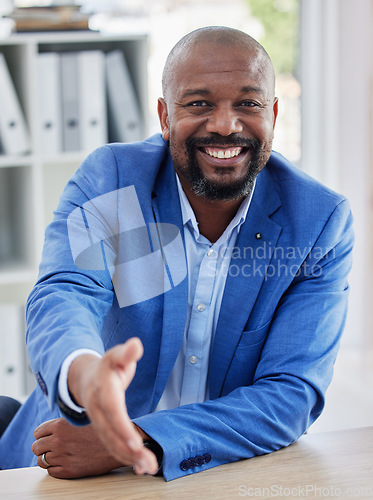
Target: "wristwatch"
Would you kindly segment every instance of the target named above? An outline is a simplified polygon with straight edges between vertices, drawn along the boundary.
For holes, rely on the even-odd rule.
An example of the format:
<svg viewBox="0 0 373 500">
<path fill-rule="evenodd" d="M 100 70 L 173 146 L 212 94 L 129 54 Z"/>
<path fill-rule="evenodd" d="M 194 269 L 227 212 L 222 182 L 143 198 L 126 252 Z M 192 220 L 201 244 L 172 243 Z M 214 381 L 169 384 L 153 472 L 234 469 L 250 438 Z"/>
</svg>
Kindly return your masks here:
<svg viewBox="0 0 373 500">
<path fill-rule="evenodd" d="M 162 474 L 163 458 L 163 451 L 162 447 L 154 440 L 152 439 L 148 439 L 143 442 L 144 447 L 148 448 L 151 452 L 153 452 L 157 459 L 159 469 L 155 475 L 157 476 Z"/>
<path fill-rule="evenodd" d="M 72 409 L 64 403 L 64 402 L 58 394 L 57 403 L 57 404 L 59 408 L 65 415 L 71 419 L 73 419 L 76 423 L 80 423 L 81 425 L 85 425 L 90 423 L 86 412 L 84 411 L 80 413 Z"/>
</svg>

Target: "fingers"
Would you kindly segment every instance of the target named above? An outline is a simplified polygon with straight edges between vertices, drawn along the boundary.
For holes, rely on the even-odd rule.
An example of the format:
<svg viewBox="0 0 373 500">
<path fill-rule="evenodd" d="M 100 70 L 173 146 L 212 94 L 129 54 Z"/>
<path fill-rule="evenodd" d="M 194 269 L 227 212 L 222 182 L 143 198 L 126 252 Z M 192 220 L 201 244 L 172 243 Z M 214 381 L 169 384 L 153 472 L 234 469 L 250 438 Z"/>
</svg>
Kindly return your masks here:
<svg viewBox="0 0 373 500">
<path fill-rule="evenodd" d="M 151 474 L 155 473 L 158 469 L 158 464 L 155 456 L 143 446 L 143 441 L 135 427 L 130 420 L 127 413 L 124 409 L 123 403 L 117 415 L 109 411 L 103 413 L 100 409 L 96 414 L 95 428 L 99 437 L 110 454 L 116 459 L 122 463 L 126 463 L 132 465 L 138 466 L 138 471 L 147 472 Z"/>
<path fill-rule="evenodd" d="M 121 393 L 119 397 L 116 391 L 112 387 L 108 389 L 107 394 L 102 400 L 103 406 L 95 407 L 95 419 L 91 422 L 102 439 L 106 434 L 110 441 L 115 443 L 113 450 L 123 447 L 135 452 L 141 449 L 142 445 L 142 439 L 130 420 L 125 407 L 125 402 L 121 388 Z"/>
<path fill-rule="evenodd" d="M 100 475 L 122 466 L 131 465 L 137 474 L 143 474 L 147 472 L 153 474 L 157 472 L 158 466 L 155 456 L 143 446 L 140 453 L 130 452 L 126 455 L 123 451 L 122 461 L 116 460 L 105 448 L 91 425 L 82 427 L 73 426 L 63 419 L 53 420 L 52 434 L 38 439 L 33 443 L 32 450 L 37 457 L 37 466 L 48 470 L 49 475 L 60 478 L 74 478 Z"/>
<path fill-rule="evenodd" d="M 52 447 L 49 439 L 49 444 L 48 442 L 48 438 L 43 437 L 36 440 L 32 445 L 32 452 L 37 456 L 41 456 L 43 452 L 51 451 Z"/>
<path fill-rule="evenodd" d="M 123 344 L 118 345 L 106 352 L 105 357 L 111 357 L 114 363 L 123 366 L 124 368 L 132 362 L 136 362 L 140 360 L 143 354 L 143 347 L 141 342 L 139 338 L 134 337 L 129 339 Z"/>
<path fill-rule="evenodd" d="M 143 349 L 140 339 L 132 338 L 125 343 L 114 347 L 105 354 L 94 372 L 90 374 L 89 385 L 86 380 L 86 399 L 85 406 L 89 417 L 100 438 L 107 449 L 117 460 L 123 460 L 129 452 L 144 454 L 142 450 L 142 439 L 134 427 L 126 411 L 124 394 L 134 376 L 136 369 L 136 364 L 143 354 Z M 149 458 L 145 462 L 149 462 Z"/>
<path fill-rule="evenodd" d="M 48 468 L 48 473 L 55 477 L 62 477 L 69 478 L 90 476 L 103 474 L 124 465 L 123 462 L 116 461 L 107 451 L 101 442 L 91 425 L 81 427 L 72 425 L 64 419 L 60 418 L 40 425 L 35 434 L 39 436 L 32 446 L 32 450 L 37 457 L 37 465 L 42 468 Z M 43 428 L 48 430 L 48 435 L 43 436 L 42 432 Z"/>
<path fill-rule="evenodd" d="M 38 439 L 52 434 L 53 430 L 53 427 L 56 422 L 62 419 L 52 419 L 54 420 L 49 420 L 45 422 L 40 425 L 35 429 L 34 434 L 35 439 Z"/>
<path fill-rule="evenodd" d="M 135 375 L 137 362 L 143 356 L 143 347 L 139 338 L 131 338 L 123 344 L 114 347 L 105 353 L 102 359 L 87 355 L 83 355 L 75 359 L 71 365 L 68 376 L 68 384 L 70 390 L 77 400 L 86 410 L 95 431 L 108 453 L 118 461 L 123 464 L 133 465 L 138 473 L 154 473 L 158 468 L 157 460 L 153 453 L 143 446 L 143 440 L 129 418 L 125 403 L 125 392 Z M 37 436 L 44 437 L 49 431 L 48 427 L 37 430 Z"/>
<path fill-rule="evenodd" d="M 43 452 L 42 454 L 37 457 L 37 464 L 40 468 L 47 469 L 54 466 L 53 458 L 53 454 L 50 452 Z M 48 454 L 48 459 L 47 457 Z"/>
</svg>

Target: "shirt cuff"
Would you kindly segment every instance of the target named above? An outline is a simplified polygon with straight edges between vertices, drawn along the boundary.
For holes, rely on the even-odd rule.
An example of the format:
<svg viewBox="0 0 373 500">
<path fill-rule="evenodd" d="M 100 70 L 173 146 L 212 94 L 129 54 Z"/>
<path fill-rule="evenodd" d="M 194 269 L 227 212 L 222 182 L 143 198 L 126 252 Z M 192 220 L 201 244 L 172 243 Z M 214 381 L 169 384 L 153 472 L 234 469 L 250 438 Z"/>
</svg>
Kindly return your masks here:
<svg viewBox="0 0 373 500">
<path fill-rule="evenodd" d="M 68 373 L 70 366 L 75 359 L 79 356 L 85 354 L 91 354 L 97 356 L 98 358 L 102 358 L 101 354 L 91 349 L 82 348 L 74 351 L 67 356 L 63 362 L 61 368 L 58 381 L 58 390 L 59 396 L 63 403 L 69 408 L 74 411 L 78 413 L 84 413 L 85 409 L 82 407 L 75 404 L 71 398 L 68 388 Z"/>
</svg>

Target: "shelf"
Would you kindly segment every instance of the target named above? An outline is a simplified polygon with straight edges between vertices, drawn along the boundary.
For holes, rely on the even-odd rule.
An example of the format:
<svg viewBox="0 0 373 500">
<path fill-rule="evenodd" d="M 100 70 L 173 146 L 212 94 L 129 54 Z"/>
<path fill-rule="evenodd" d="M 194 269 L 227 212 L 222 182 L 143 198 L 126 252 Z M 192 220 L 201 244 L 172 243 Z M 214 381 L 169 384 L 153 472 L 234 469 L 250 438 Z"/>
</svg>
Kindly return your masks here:
<svg viewBox="0 0 373 500">
<path fill-rule="evenodd" d="M 61 61 L 62 53 L 71 52 L 98 51 L 105 54 L 114 50 L 120 50 L 125 58 L 130 76 L 135 88 L 144 122 L 144 137 L 147 133 L 146 119 L 147 99 L 147 35 L 143 33 L 124 35 L 103 35 L 97 32 L 83 31 L 77 32 L 32 33 L 13 34 L 8 38 L 0 41 L 0 52 L 4 55 L 14 87 L 26 120 L 31 137 L 31 153 L 19 156 L 0 154 L 0 286 L 12 283 L 27 283 L 34 274 L 33 269 L 37 268 L 46 225 L 50 222 L 64 187 L 86 157 L 96 146 L 89 144 L 90 151 L 84 151 L 89 147 L 83 143 L 79 143 L 84 150 L 49 154 L 42 146 L 48 136 L 42 135 L 41 123 L 40 88 L 44 93 L 44 88 L 41 84 L 39 68 L 40 54 L 51 53 L 58 54 L 57 62 Z M 61 77 L 59 64 L 52 67 L 52 71 L 58 72 L 57 78 Z M 107 125 L 108 137 L 102 140 L 111 142 L 109 119 Z M 67 149 L 65 143 L 56 149 Z M 105 64 L 99 69 L 105 72 Z M 109 104 L 105 100 L 103 106 Z M 4 297 L 4 293 L 0 293 L 0 297 Z"/>
<path fill-rule="evenodd" d="M 0 155 L 0 168 L 15 167 L 27 167 L 32 165 L 35 161 L 35 160 L 34 156 L 27 155 L 23 156 L 14 156 Z"/>
<path fill-rule="evenodd" d="M 95 147 L 92 141 L 79 141 L 71 147 L 63 141 L 48 142 L 49 134 L 43 134 L 46 128 L 53 127 L 53 120 L 45 121 L 52 106 L 42 107 L 43 97 L 49 94 L 52 103 L 56 103 L 57 112 L 54 116 L 60 116 L 58 112 L 66 111 L 66 103 L 60 90 L 47 94 L 45 89 L 57 89 L 62 75 L 61 60 L 66 57 L 62 53 L 71 52 L 100 51 L 101 60 L 107 61 L 106 53 L 116 50 L 123 53 L 139 105 L 139 113 L 144 122 L 143 139 L 147 134 L 147 114 L 148 102 L 147 79 L 147 35 L 143 33 L 124 35 L 102 35 L 96 32 L 32 33 L 15 34 L 4 40 L 0 40 L 0 51 L 4 56 L 30 135 L 30 154 L 19 156 L 0 154 L 0 307 L 13 304 L 23 307 L 36 279 L 46 225 L 50 222 L 64 187 L 83 161 Z M 93 74 L 89 69 L 75 72 L 74 90 L 79 87 L 74 102 L 82 102 L 82 87 L 91 89 L 91 84 L 84 76 Z M 3 372 L 0 359 L 0 389 L 8 385 L 13 395 L 29 393 L 35 383 L 33 376 L 29 377 L 32 383 L 26 383 L 19 389 L 9 385 Z M 99 99 L 92 98 L 83 109 L 92 108 L 91 103 L 102 102 L 99 117 L 106 115 L 108 104 L 105 85 L 101 85 Z M 107 136 L 93 141 L 98 145 L 106 141 L 110 142 L 115 140 L 110 121 L 106 120 Z M 40 68 L 46 68 L 39 64 L 42 59 L 58 61 L 54 66 L 48 66 L 45 75 L 51 79 L 43 77 Z M 106 63 L 96 67 L 96 81 L 105 76 Z M 119 86 L 119 95 L 123 96 L 123 87 Z M 51 57 L 42 57 L 46 53 L 54 53 Z M 52 153 L 63 149 L 70 152 Z M 8 334 L 12 348 L 13 337 Z M 65 140 L 66 127 L 61 136 Z M 87 58 L 79 59 L 75 60 L 87 62 Z M 92 138 L 88 131 L 84 137 Z M 83 115 L 78 113 L 78 123 Z M 65 108 L 60 109 L 61 103 L 65 103 Z M 88 67 L 80 63 L 79 68 Z M 65 71 L 64 76 L 72 74 Z"/>
<path fill-rule="evenodd" d="M 61 165 L 65 164 L 69 165 L 74 164 L 80 164 L 90 152 L 78 152 L 63 152 L 55 155 L 49 156 L 41 156 L 40 161 L 43 165 L 48 166 Z"/>
<path fill-rule="evenodd" d="M 117 41 L 121 43 L 134 40 L 137 41 L 142 41 L 147 38 L 148 33 L 144 31 L 140 33 L 122 34 L 124 35 L 112 34 L 102 34 L 95 31 L 86 30 L 82 31 L 49 32 L 27 33 L 15 33 L 5 40 L 1 40 L 1 45 L 11 45 L 38 44 L 51 43 L 55 44 L 60 43 L 89 43 L 96 42 L 100 43 L 110 41 Z"/>
<path fill-rule="evenodd" d="M 20 284 L 24 283 L 35 282 L 37 275 L 37 268 L 32 268 L 28 265 L 21 262 L 13 261 L 14 262 L 9 262 L 5 265 L 0 263 L 0 285 L 9 285 Z"/>
</svg>

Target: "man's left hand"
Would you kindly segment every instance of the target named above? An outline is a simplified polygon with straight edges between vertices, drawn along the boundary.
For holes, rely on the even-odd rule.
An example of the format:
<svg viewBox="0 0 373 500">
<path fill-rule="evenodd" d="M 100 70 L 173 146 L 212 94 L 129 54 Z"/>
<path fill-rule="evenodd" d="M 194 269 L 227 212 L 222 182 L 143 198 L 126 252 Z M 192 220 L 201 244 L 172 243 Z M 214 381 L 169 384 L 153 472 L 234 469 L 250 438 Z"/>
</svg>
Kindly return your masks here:
<svg viewBox="0 0 373 500">
<path fill-rule="evenodd" d="M 36 440 L 33 444 L 32 449 L 33 453 L 37 456 L 37 465 L 42 468 L 47 468 L 49 475 L 58 478 L 76 478 L 104 474 L 112 470 L 129 464 L 120 463 L 110 455 L 93 429 L 92 425 L 80 427 L 72 425 L 62 418 L 47 421 L 36 428 L 34 435 Z M 44 452 L 49 468 L 42 461 L 42 456 Z"/>
</svg>

